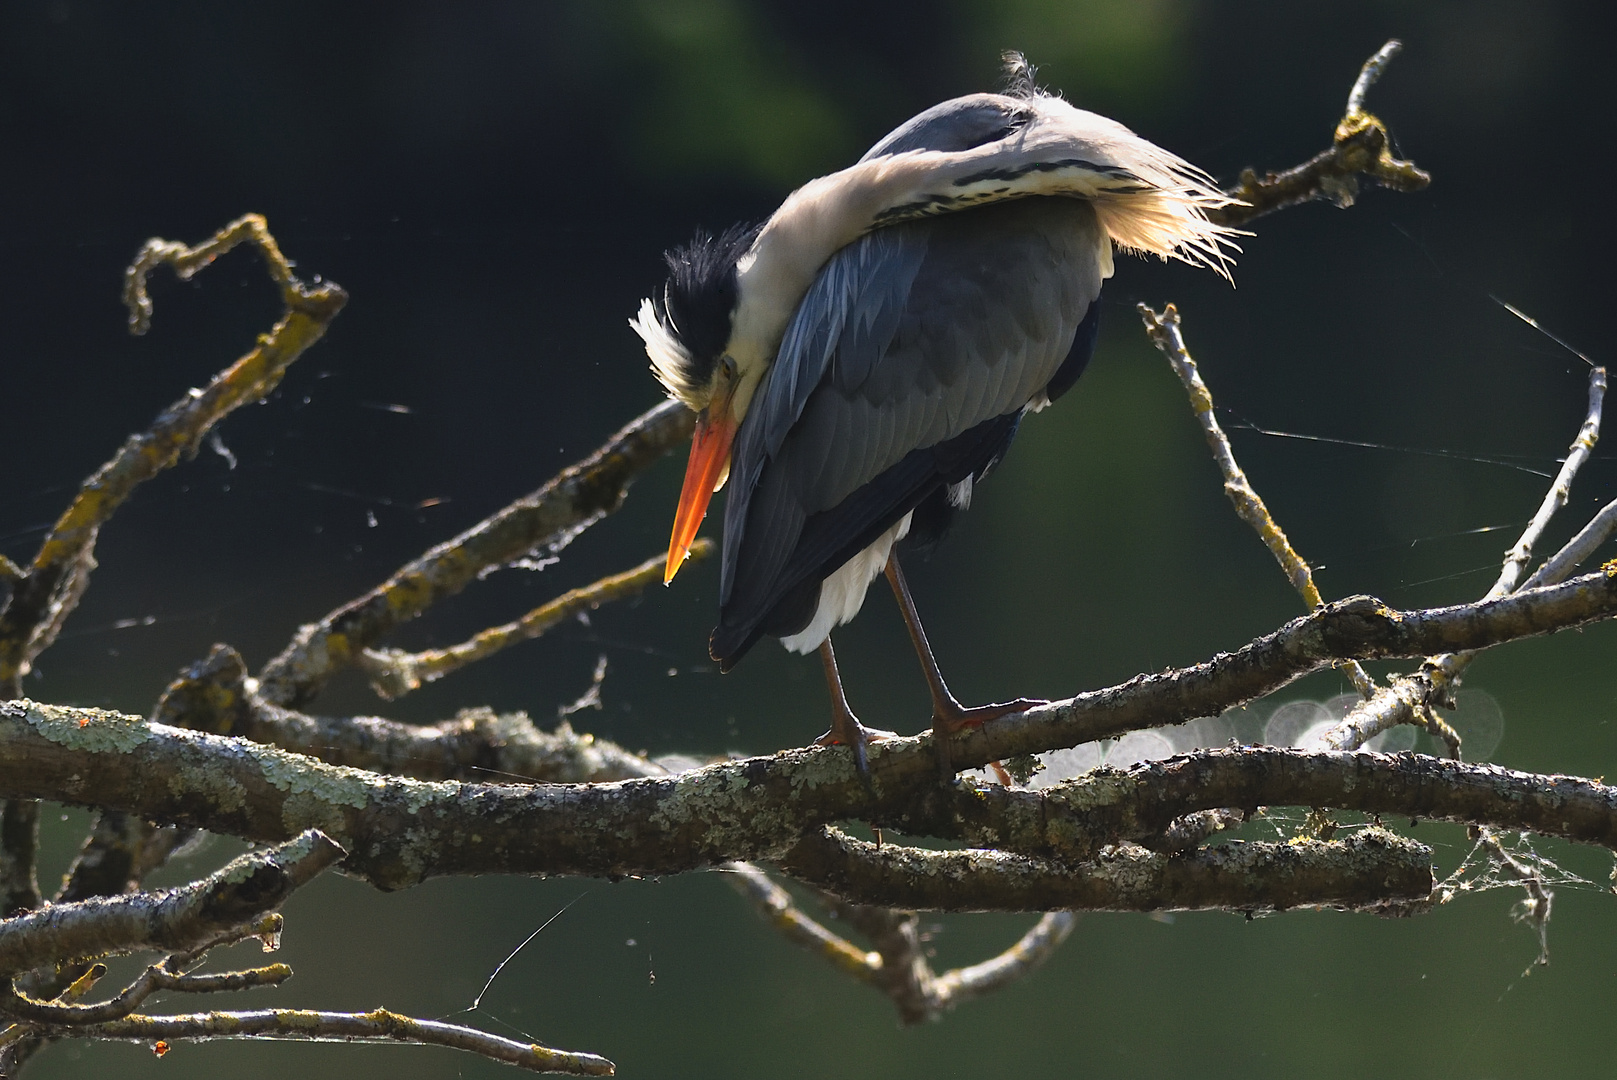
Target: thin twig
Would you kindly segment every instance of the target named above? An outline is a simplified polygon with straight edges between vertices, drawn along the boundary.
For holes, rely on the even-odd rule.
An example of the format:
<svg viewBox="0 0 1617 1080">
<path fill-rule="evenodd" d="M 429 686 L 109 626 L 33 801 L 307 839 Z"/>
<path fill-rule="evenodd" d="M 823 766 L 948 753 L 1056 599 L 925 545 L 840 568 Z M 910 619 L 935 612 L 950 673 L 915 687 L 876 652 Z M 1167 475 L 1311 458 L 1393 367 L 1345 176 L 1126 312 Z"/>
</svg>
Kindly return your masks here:
<svg viewBox="0 0 1617 1080">
<path fill-rule="evenodd" d="M 1555 583 L 1565 579 L 1568 574 L 1589 557 L 1617 530 L 1617 500 L 1613 500 L 1601 509 L 1587 524 L 1552 557 L 1547 560 L 1523 583 L 1522 588 L 1533 588 Z"/>
<path fill-rule="evenodd" d="M 1572 484 L 1578 472 L 1590 457 L 1599 438 L 1604 397 L 1607 385 L 1605 368 L 1597 366 L 1590 370 L 1586 416 L 1570 447 L 1562 466 L 1536 512 L 1517 542 L 1507 553 L 1499 578 L 1484 597 L 1493 598 L 1514 591 L 1538 541 L 1556 513 L 1568 503 Z"/>
<path fill-rule="evenodd" d="M 1311 568 L 1296 552 L 1235 459 L 1231 446 L 1216 417 L 1213 399 L 1183 339 L 1179 314 L 1171 302 L 1159 314 L 1142 302 L 1136 306 L 1152 342 L 1169 362 L 1190 397 L 1191 407 L 1224 480 L 1224 491 L 1239 517 L 1255 530 L 1309 609 L 1318 609 L 1325 603 L 1312 578 Z M 1358 663 L 1350 660 L 1339 667 L 1362 696 L 1368 699 L 1375 691 L 1375 683 Z"/>
<path fill-rule="evenodd" d="M 556 1050 L 533 1043 L 520 1042 L 461 1025 L 411 1018 L 383 1009 L 360 1013 L 278 1009 L 151 1016 L 138 1014 L 99 1024 L 65 1027 L 41 1027 L 41 1033 L 51 1036 L 149 1042 L 174 1040 L 201 1041 L 263 1037 L 278 1039 L 433 1045 L 462 1050 L 536 1072 L 592 1076 L 614 1075 L 613 1062 L 593 1054 Z"/>
<path fill-rule="evenodd" d="M 1364 63 L 1348 97 L 1345 113 L 1350 116 L 1364 113 L 1364 100 L 1369 90 L 1382 75 L 1386 67 L 1402 50 L 1402 43 L 1396 39 L 1390 39 L 1375 54 Z"/>
<path fill-rule="evenodd" d="M 1046 912 L 1014 945 L 998 955 L 980 963 L 948 971 L 936 978 L 933 993 L 940 1011 L 1003 988 L 1025 977 L 1044 963 L 1064 942 L 1077 924 L 1078 913 L 1067 911 Z"/>
<path fill-rule="evenodd" d="M 876 983 L 883 967 L 883 959 L 880 953 L 861 949 L 803 912 L 786 889 L 772 881 L 764 870 L 749 863 L 732 862 L 724 866 L 726 880 L 754 905 L 757 910 L 786 938 L 827 960 L 833 967 L 866 983 Z"/>
<path fill-rule="evenodd" d="M 535 492 L 399 569 L 383 584 L 298 631 L 292 642 L 263 668 L 259 679 L 262 697 L 273 704 L 298 707 L 313 699 L 330 676 L 348 665 L 386 633 L 421 614 L 439 600 L 458 593 L 485 571 L 510 564 L 538 547 L 570 537 L 619 508 L 631 481 L 668 451 L 690 436 L 695 415 L 679 402 L 665 401 L 632 421 L 587 458 L 566 469 Z"/>
<path fill-rule="evenodd" d="M 1389 687 L 1357 706 L 1321 738 L 1322 744 L 1333 749 L 1354 749 L 1399 724 L 1419 724 L 1445 743 L 1454 758 L 1461 755 L 1462 742 L 1458 734 L 1435 714 L 1433 706 L 1448 703 L 1461 675 L 1474 658 L 1475 652 L 1462 651 L 1428 656 L 1415 676 L 1394 676 Z M 1590 457 L 1599 438 L 1607 380 L 1605 368 L 1597 366 L 1590 370 L 1586 413 L 1560 469 L 1526 528 L 1506 554 L 1500 575 L 1482 599 L 1494 599 L 1517 592 L 1521 576 L 1537 544 L 1557 511 L 1567 504 L 1574 478 Z M 1591 521 L 1569 542 L 1520 586 L 1521 590 L 1557 584 L 1596 549 L 1617 526 L 1617 502 L 1613 502 Z"/>
<path fill-rule="evenodd" d="M 94 1024 L 119 1019 L 131 1014 L 153 993 L 159 990 L 200 993 L 208 993 L 278 985 L 292 976 L 292 969 L 283 963 L 252 969 L 202 975 L 180 975 L 171 970 L 168 960 L 150 966 L 133 982 L 112 999 L 92 1005 L 86 1005 L 39 1001 L 18 993 L 13 989 L 0 991 L 0 1012 L 32 1024 L 49 1026 Z"/>
<path fill-rule="evenodd" d="M 639 595 L 647 586 L 660 581 L 667 556 L 661 554 L 632 569 L 570 591 L 526 613 L 518 620 L 483 630 L 467 641 L 445 648 L 413 653 L 395 649 L 364 649 L 357 664 L 367 674 L 377 695 L 391 701 L 472 663 L 479 661 L 518 643 L 535 638 L 572 617 L 606 603 Z M 704 559 L 717 549 L 711 540 L 698 539 L 690 549 L 690 559 Z"/>
</svg>

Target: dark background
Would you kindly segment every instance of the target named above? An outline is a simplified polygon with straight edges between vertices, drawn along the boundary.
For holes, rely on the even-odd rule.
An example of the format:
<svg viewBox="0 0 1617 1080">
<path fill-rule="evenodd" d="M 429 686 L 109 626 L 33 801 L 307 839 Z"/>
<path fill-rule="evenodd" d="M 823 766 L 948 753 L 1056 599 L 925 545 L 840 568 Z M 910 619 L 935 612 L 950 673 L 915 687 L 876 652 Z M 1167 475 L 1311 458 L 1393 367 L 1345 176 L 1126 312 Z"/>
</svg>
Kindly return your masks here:
<svg viewBox="0 0 1617 1080">
<path fill-rule="evenodd" d="M 129 338 L 117 296 L 124 264 L 148 235 L 196 242 L 247 210 L 265 213 L 287 256 L 352 293 L 350 306 L 263 406 L 244 409 L 220 428 L 237 466 L 209 450 L 145 487 L 103 532 L 93 589 L 26 690 L 36 698 L 145 712 L 178 668 L 226 640 L 260 666 L 294 630 L 545 479 L 659 397 L 627 318 L 660 278 L 660 252 L 693 230 L 766 215 L 796 183 L 846 164 L 894 124 L 942 98 L 993 86 L 1001 48 L 1025 49 L 1048 83 L 1231 181 L 1242 166 L 1286 167 L 1325 147 L 1359 63 L 1391 35 L 1408 46 L 1369 101 L 1434 185 L 1414 197 L 1371 191 L 1349 212 L 1311 205 L 1258 223 L 1230 288 L 1204 272 L 1123 258 L 1106 294 L 1101 353 L 1073 395 L 1033 421 L 941 554 L 910 572 L 942 662 L 963 700 L 1071 693 L 1233 647 L 1298 612 L 1300 603 L 1226 503 L 1176 382 L 1141 334 L 1132 305 L 1175 300 L 1245 467 L 1332 597 L 1367 591 L 1403 607 L 1456 602 L 1484 592 L 1584 413 L 1586 365 L 1494 303 L 1506 299 L 1603 362 L 1610 301 L 1611 36 L 1599 5 L 1543 2 L 1294 4 L 1157 0 L 812 3 L 118 4 L 55 0 L 0 8 L 0 552 L 26 560 L 79 481 L 160 409 L 240 353 L 278 310 L 255 255 L 241 250 L 182 285 L 160 270 L 150 336 Z M 480 1022 L 514 1024 L 548 1044 L 608 1054 L 627 1076 L 1137 1075 L 1219 1077 L 1494 1076 L 1607 1067 L 1616 950 L 1605 854 L 1540 845 L 1594 884 L 1559 891 L 1549 967 L 1522 978 L 1537 944 L 1496 890 L 1404 923 L 1318 912 L 1247 922 L 1231 916 L 1087 917 L 1052 964 L 1015 988 L 916 1030 L 898 1031 L 888 1004 L 778 939 L 712 874 L 658 882 L 440 881 L 394 896 L 331 875 L 288 906 L 292 984 L 239 1002 L 443 1014 L 467 1007 L 500 958 L 559 907 L 579 897 L 493 984 Z M 817 664 L 766 644 L 722 681 L 704 657 L 717 571 L 708 564 L 636 603 L 605 610 L 388 706 L 346 676 L 317 707 L 431 721 L 478 703 L 550 719 L 606 654 L 605 711 L 574 717 L 579 726 L 652 753 L 766 752 L 809 740 L 827 721 Z M 1467 680 L 1499 702 L 1507 725 L 1493 760 L 1515 767 L 1612 775 L 1617 691 L 1611 626 L 1490 654 Z M 683 464 L 671 458 L 639 482 L 627 506 L 541 571 L 500 572 L 399 635 L 397 645 L 445 644 L 662 549 Z M 140 1048 L 63 1046 L 38 1061 L 36 1074 L 446 1076 L 505 1075 L 447 1050 L 182 1045 L 160 1063 Z M 879 726 L 924 727 L 926 696 L 891 602 L 879 591 L 837 642 L 855 707 Z M 942 919 L 938 963 L 971 962 L 1012 941 L 1027 918 Z M 1554 542 L 1617 493 L 1617 470 L 1604 450 L 1581 478 Z M 64 866 L 83 814 L 51 815 L 51 876 Z M 1417 827 L 1450 869 L 1468 848 L 1461 830 Z M 236 850 L 223 840 L 166 873 L 181 881 Z M 1345 688 L 1330 675 L 1280 696 L 1323 699 Z M 1370 446 L 1262 436 L 1245 425 Z"/>
</svg>

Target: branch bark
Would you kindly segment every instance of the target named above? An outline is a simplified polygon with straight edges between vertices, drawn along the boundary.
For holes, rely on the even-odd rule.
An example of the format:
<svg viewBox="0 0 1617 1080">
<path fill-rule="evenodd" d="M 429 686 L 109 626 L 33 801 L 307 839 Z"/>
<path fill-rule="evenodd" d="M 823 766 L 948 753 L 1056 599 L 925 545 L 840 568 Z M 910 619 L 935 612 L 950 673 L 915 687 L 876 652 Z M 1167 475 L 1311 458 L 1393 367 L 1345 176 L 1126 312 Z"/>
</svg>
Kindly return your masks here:
<svg viewBox="0 0 1617 1080">
<path fill-rule="evenodd" d="M 1075 865 L 994 850 L 940 851 L 862 841 L 830 828 L 808 835 L 789 852 L 781 866 L 794 877 L 870 904 L 938 911 L 1047 911 L 1058 908 L 1103 911 L 1242 910 L 1277 911 L 1300 906 L 1377 910 L 1391 902 L 1425 900 L 1434 885 L 1429 848 L 1380 829 L 1368 829 L 1340 842 L 1252 843 L 1213 847 L 1172 858 L 1131 844 L 1107 848 L 1094 859 Z"/>
<path fill-rule="evenodd" d="M 248 838 L 281 840 L 291 831 L 317 827 L 350 848 L 344 870 L 383 888 L 400 888 L 442 874 L 529 873 L 619 876 L 674 873 L 741 859 L 784 859 L 808 829 L 849 817 L 945 838 L 982 839 L 1040 858 L 1087 859 L 1106 844 L 1152 838 L 1185 814 L 1216 808 L 1301 805 L 1450 820 L 1564 837 L 1617 849 L 1617 790 L 1589 780 L 1514 772 L 1427 757 L 1247 749 L 1204 752 L 1119 773 L 1104 769 L 1040 792 L 937 786 L 926 738 L 885 739 L 871 756 L 874 791 L 859 779 L 844 748 L 814 748 L 713 765 L 677 776 L 606 784 L 523 787 L 413 781 L 341 768 L 235 740 L 172 729 L 113 714 L 21 703 L 0 709 L 0 789 L 94 802 Z"/>
<path fill-rule="evenodd" d="M 250 936 L 252 926 L 279 907 L 292 892 L 344 856 L 341 846 L 312 829 L 271 850 L 244 855 L 208 877 L 176 890 L 95 899 L 59 905 L 0 922 L 0 975 L 11 975 L 59 961 L 145 950 L 185 953 L 206 948 L 221 941 Z"/>
<path fill-rule="evenodd" d="M 1225 192 L 1237 202 L 1208 211 L 1209 218 L 1220 225 L 1242 225 L 1270 213 L 1306 202 L 1324 200 L 1343 208 L 1351 206 L 1357 198 L 1361 177 L 1379 186 L 1402 192 L 1420 191 L 1431 184 L 1430 174 L 1391 154 L 1391 140 L 1383 122 L 1363 109 L 1366 93 L 1401 47 L 1397 40 L 1391 40 L 1364 64 L 1348 99 L 1346 110 L 1334 133 L 1332 147 L 1299 166 L 1280 173 L 1270 172 L 1261 177 L 1252 169 L 1243 170 L 1237 185 Z"/>
</svg>

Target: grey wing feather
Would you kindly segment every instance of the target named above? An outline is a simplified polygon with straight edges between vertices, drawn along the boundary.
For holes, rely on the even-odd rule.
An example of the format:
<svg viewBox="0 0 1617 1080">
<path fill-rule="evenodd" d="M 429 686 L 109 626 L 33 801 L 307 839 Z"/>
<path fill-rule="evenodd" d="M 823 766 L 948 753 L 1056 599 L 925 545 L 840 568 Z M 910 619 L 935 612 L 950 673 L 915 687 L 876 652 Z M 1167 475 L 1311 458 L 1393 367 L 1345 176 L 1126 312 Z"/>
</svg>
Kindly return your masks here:
<svg viewBox="0 0 1617 1080">
<path fill-rule="evenodd" d="M 787 328 L 776 360 L 758 390 L 733 450 L 724 526 L 725 541 L 721 577 L 721 603 L 728 598 L 735 569 L 734 555 L 745 532 L 748 505 L 762 465 L 780 454 L 785 439 L 835 359 L 845 378 L 854 372 L 862 383 L 891 342 L 911 287 L 926 255 L 926 235 L 923 231 L 890 229 L 874 233 L 837 254 L 817 278 Z"/>
<path fill-rule="evenodd" d="M 969 149 L 1002 139 L 1027 123 L 1033 115 L 1024 101 L 1004 95 L 980 93 L 945 101 L 916 115 L 875 144 L 860 160 L 867 161 L 879 156 L 920 149 L 949 152 Z"/>
<path fill-rule="evenodd" d="M 836 254 L 821 274 L 788 327 L 780 352 L 738 434 L 726 507 L 721 605 L 770 605 L 809 517 L 830 510 L 916 449 L 936 445 L 994 417 L 1021 410 L 1049 381 L 1071 346 L 1077 326 L 1100 291 L 1105 237 L 1089 204 L 1067 199 L 1028 199 L 879 230 Z M 815 570 L 799 567 L 791 573 L 799 579 Z M 894 520 L 913 507 L 891 508 Z"/>
</svg>

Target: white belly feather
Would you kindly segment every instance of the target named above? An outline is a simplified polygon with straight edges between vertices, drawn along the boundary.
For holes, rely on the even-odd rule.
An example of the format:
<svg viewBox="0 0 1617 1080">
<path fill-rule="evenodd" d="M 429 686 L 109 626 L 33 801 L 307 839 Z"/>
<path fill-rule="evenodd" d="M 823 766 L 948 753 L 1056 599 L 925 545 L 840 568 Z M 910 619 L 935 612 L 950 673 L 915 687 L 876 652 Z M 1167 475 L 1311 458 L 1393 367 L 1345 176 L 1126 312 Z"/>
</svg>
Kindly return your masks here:
<svg viewBox="0 0 1617 1080">
<path fill-rule="evenodd" d="M 855 555 L 822 582 L 817 609 L 807 627 L 798 633 L 781 638 L 782 644 L 790 651 L 802 654 L 815 652 L 835 627 L 851 621 L 860 610 L 870 583 L 883 572 L 894 544 L 906 536 L 910 527 L 912 514 L 907 514 L 869 546 Z"/>
</svg>

